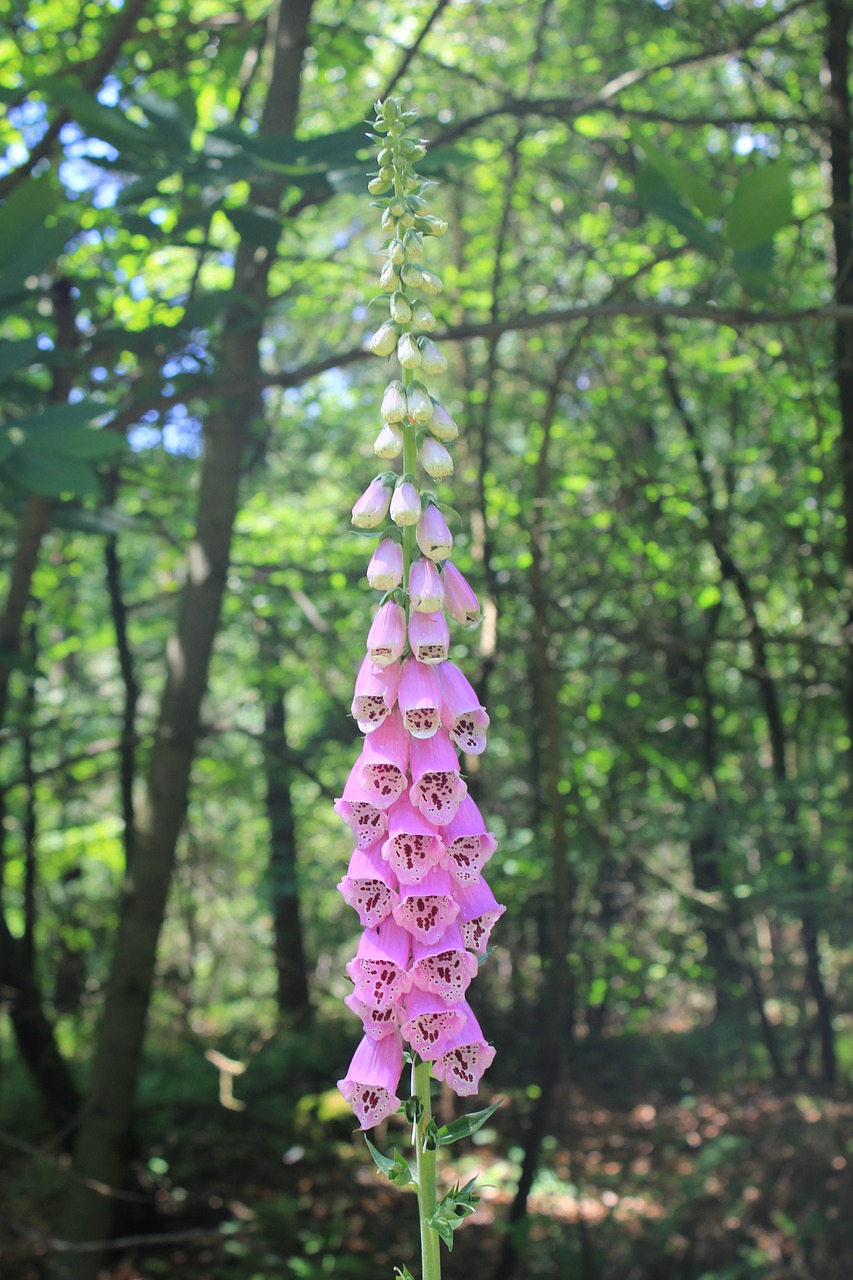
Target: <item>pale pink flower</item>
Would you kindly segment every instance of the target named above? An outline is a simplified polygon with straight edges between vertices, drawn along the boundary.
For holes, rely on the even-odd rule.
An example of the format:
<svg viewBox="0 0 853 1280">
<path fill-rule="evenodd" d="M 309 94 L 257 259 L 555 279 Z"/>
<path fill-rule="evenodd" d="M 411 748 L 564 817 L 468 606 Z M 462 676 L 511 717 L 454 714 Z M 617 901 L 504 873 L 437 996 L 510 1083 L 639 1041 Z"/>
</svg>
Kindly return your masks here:
<svg viewBox="0 0 853 1280">
<path fill-rule="evenodd" d="M 405 789 L 410 739 L 404 727 L 398 710 L 393 710 L 378 727 L 365 737 L 359 761 L 358 781 L 376 806 L 386 810 L 398 799 Z"/>
<path fill-rule="evenodd" d="M 393 600 L 388 600 L 377 611 L 368 633 L 366 645 L 368 657 L 377 666 L 389 666 L 400 658 L 405 644 L 406 634 L 405 613 L 402 607 Z"/>
<path fill-rule="evenodd" d="M 479 882 L 482 870 L 497 848 L 497 841 L 492 833 L 486 831 L 485 823 L 477 806 L 469 795 L 460 800 L 459 809 L 453 819 L 441 829 L 446 848 L 448 868 L 460 884 L 465 886 Z"/>
<path fill-rule="evenodd" d="M 396 876 L 382 858 L 378 845 L 365 849 L 356 848 L 351 856 L 346 875 L 342 878 L 337 887 L 344 899 L 357 912 L 362 928 L 373 928 L 382 923 L 399 903 Z"/>
<path fill-rule="evenodd" d="M 424 509 L 416 530 L 416 540 L 423 555 L 434 561 L 446 560 L 453 546 L 453 536 L 439 508 L 434 502 L 430 502 Z"/>
<path fill-rule="evenodd" d="M 459 907 L 458 919 L 466 945 L 469 949 L 479 955 L 485 955 L 488 949 L 491 931 L 495 923 L 505 912 L 505 906 L 498 903 L 486 882 L 481 878 L 477 883 L 456 887 L 455 892 Z"/>
<path fill-rule="evenodd" d="M 480 620 L 481 614 L 478 598 L 464 577 L 450 561 L 446 561 L 442 570 L 445 592 L 445 608 L 452 618 L 466 627 L 475 625 Z"/>
<path fill-rule="evenodd" d="M 382 1010 L 396 1003 L 411 988 L 411 979 L 407 971 L 409 965 L 411 938 L 390 917 L 374 929 L 366 929 L 362 934 L 355 957 L 346 965 L 346 972 L 353 981 L 356 996 L 369 1006 Z"/>
<path fill-rule="evenodd" d="M 365 1035 L 376 1041 L 399 1031 L 406 1014 L 402 1004 L 393 1004 L 379 1010 L 368 1005 L 353 992 L 344 999 L 345 1005 L 361 1019 Z"/>
<path fill-rule="evenodd" d="M 399 899 L 392 912 L 394 920 L 410 934 L 413 939 L 427 944 L 438 941 L 459 914 L 459 906 L 453 895 L 454 885 L 448 872 L 439 868 L 434 868 L 426 875 L 420 884 L 401 884 Z"/>
<path fill-rule="evenodd" d="M 446 733 L 442 730 L 427 740 L 411 739 L 411 765 L 412 785 L 409 791 L 409 800 L 427 818 L 437 826 L 442 827 L 449 823 L 456 814 L 461 800 L 467 793 L 467 785 L 459 775 L 459 762 L 456 751 Z M 375 734 L 366 740 L 367 744 Z"/>
<path fill-rule="evenodd" d="M 407 388 L 407 405 L 408 415 L 413 422 L 420 425 L 426 423 L 432 415 L 433 409 L 433 401 L 425 387 L 422 383 L 415 381 Z"/>
<path fill-rule="evenodd" d="M 439 402 L 434 402 L 433 414 L 428 423 L 429 429 L 433 436 L 441 442 L 448 443 L 457 439 L 459 432 L 457 424 Z"/>
<path fill-rule="evenodd" d="M 391 537 L 386 537 L 381 540 L 375 550 L 368 565 L 366 576 L 370 586 L 377 590 L 386 591 L 393 590 L 401 583 L 403 574 L 403 557 L 401 544 Z"/>
<path fill-rule="evenodd" d="M 346 1077 L 338 1082 L 340 1092 L 356 1114 L 362 1129 L 369 1130 L 397 1111 L 402 1104 L 395 1092 L 398 1087 L 403 1064 L 403 1046 L 398 1033 L 376 1041 L 367 1036 L 362 1039 L 351 1061 Z"/>
<path fill-rule="evenodd" d="M 454 468 L 452 457 L 444 445 L 428 434 L 422 442 L 420 454 L 421 463 L 428 474 L 435 479 L 443 479 L 453 474 Z"/>
<path fill-rule="evenodd" d="M 441 610 L 444 598 L 444 588 L 440 574 L 434 563 L 428 557 L 414 561 L 410 568 L 408 593 L 412 609 L 424 613 L 434 613 Z"/>
<path fill-rule="evenodd" d="M 441 687 L 434 667 L 419 662 L 411 656 L 403 661 L 397 694 L 400 712 L 407 732 L 415 738 L 429 738 L 440 729 L 442 697 Z"/>
<path fill-rule="evenodd" d="M 407 480 L 397 484 L 390 502 L 390 510 L 391 518 L 398 527 L 404 527 L 417 524 L 422 514 L 421 500 L 419 492 L 415 485 Z"/>
<path fill-rule="evenodd" d="M 375 803 L 372 797 L 360 784 L 358 778 L 362 762 L 358 759 L 351 769 L 341 797 L 334 801 L 334 810 L 351 829 L 359 848 L 367 848 L 386 835 L 388 827 L 387 814 Z"/>
<path fill-rule="evenodd" d="M 402 1025 L 402 1036 L 423 1059 L 431 1061 L 445 1052 L 453 1039 L 462 1029 L 467 1015 L 463 1010 L 464 1005 L 448 1006 L 442 998 L 413 987 L 405 998 L 405 1020 Z"/>
<path fill-rule="evenodd" d="M 403 450 L 404 442 L 402 433 L 396 423 L 386 423 L 381 429 L 374 443 L 374 454 L 384 459 L 393 459 L 399 456 Z"/>
<path fill-rule="evenodd" d="M 385 422 L 399 422 L 404 420 L 407 414 L 407 398 L 404 386 L 399 380 L 393 380 L 386 388 L 381 405 L 380 412 L 381 416 Z"/>
<path fill-rule="evenodd" d="M 462 1028 L 452 1039 L 449 1046 L 435 1062 L 433 1069 L 435 1077 L 444 1082 L 459 1096 L 469 1096 L 477 1092 L 482 1075 L 494 1061 L 495 1051 L 485 1040 L 478 1022 L 469 1006 L 464 1002 L 459 1006 L 466 1012 L 466 1021 Z"/>
<path fill-rule="evenodd" d="M 412 946 L 412 963 L 409 972 L 411 986 L 440 997 L 449 1005 L 461 1001 L 479 966 L 476 957 L 465 949 L 462 934 L 455 922 L 449 926 L 439 941 L 428 945 L 413 939 Z"/>
<path fill-rule="evenodd" d="M 486 734 L 490 721 L 473 688 L 460 669 L 450 662 L 444 662 L 437 667 L 442 693 L 442 723 L 459 749 L 471 755 L 481 754 L 486 748 Z"/>
<path fill-rule="evenodd" d="M 443 612 L 423 613 L 412 609 L 409 614 L 408 633 L 409 643 L 413 654 L 419 662 L 433 665 L 447 660 L 450 644 L 449 629 Z"/>
<path fill-rule="evenodd" d="M 382 666 L 377 666 L 368 655 L 363 661 L 355 682 L 354 695 L 351 706 L 351 712 L 362 733 L 368 733 L 376 729 L 388 716 L 396 703 L 398 683 L 400 676 L 400 666 L 397 662 Z"/>
<path fill-rule="evenodd" d="M 420 883 L 433 867 L 443 865 L 445 850 L 440 833 L 411 804 L 407 798 L 401 798 L 391 809 L 388 815 L 388 837 L 381 849 L 382 858 L 387 861 L 401 883 Z"/>
<path fill-rule="evenodd" d="M 352 508 L 352 522 L 356 527 L 368 529 L 374 528 L 383 523 L 388 513 L 392 498 L 392 489 L 384 482 L 382 477 L 376 477 L 370 484 Z"/>
</svg>

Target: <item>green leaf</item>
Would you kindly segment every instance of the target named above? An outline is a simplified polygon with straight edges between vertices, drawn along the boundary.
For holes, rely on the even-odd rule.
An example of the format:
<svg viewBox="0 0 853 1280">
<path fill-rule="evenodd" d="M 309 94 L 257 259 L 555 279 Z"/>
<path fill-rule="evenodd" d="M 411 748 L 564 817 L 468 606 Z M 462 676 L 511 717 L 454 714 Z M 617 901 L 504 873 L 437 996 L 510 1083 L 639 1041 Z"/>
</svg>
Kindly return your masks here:
<svg viewBox="0 0 853 1280">
<path fill-rule="evenodd" d="M 145 527 L 142 521 L 111 508 L 105 508 L 98 511 L 92 511 L 72 505 L 67 505 L 58 509 L 53 522 L 56 527 L 75 530 L 83 532 L 113 536 L 127 530 L 138 530 Z"/>
<path fill-rule="evenodd" d="M 650 212 L 666 220 L 692 243 L 715 258 L 722 252 L 722 244 L 716 233 L 708 230 L 702 222 L 683 202 L 680 196 L 656 167 L 648 163 L 639 162 L 636 174 L 635 187 L 639 203 Z"/>
<path fill-rule="evenodd" d="M 461 1189 L 458 1183 L 445 1195 L 427 1222 L 436 1231 L 447 1246 L 449 1252 L 453 1249 L 453 1233 L 461 1225 L 465 1218 L 475 1212 L 480 1198 L 478 1194 L 471 1192 L 477 1178 L 473 1178 Z"/>
<path fill-rule="evenodd" d="M 447 1125 L 442 1126 L 438 1131 L 438 1141 L 440 1146 L 450 1145 L 474 1133 L 480 1129 L 501 1105 L 500 1101 L 480 1111 L 470 1113 Z"/>
<path fill-rule="evenodd" d="M 384 1156 L 370 1141 L 365 1134 L 365 1142 L 375 1163 L 382 1173 L 394 1184 L 401 1187 L 408 1185 L 414 1181 L 413 1173 L 408 1163 L 395 1148 L 393 1157 Z"/>
<path fill-rule="evenodd" d="M 33 337 L 17 341 L 0 341 L 0 383 L 5 382 L 10 375 L 40 360 L 44 360 L 47 353 L 43 353 L 39 347 L 37 338 Z"/>
<path fill-rule="evenodd" d="M 767 241 L 751 249 L 733 251 L 732 258 L 733 267 L 743 288 L 754 297 L 760 298 L 766 296 L 771 287 L 775 257 L 775 247 L 773 241 Z"/>
<path fill-rule="evenodd" d="M 67 494 L 99 497 L 101 493 L 99 480 L 91 465 L 81 460 L 35 451 L 22 446 L 4 464 L 3 477 L 11 480 L 27 491 L 49 497 L 60 497 Z"/>
<path fill-rule="evenodd" d="M 34 87 L 50 100 L 66 108 L 73 119 L 86 133 L 114 147 L 125 157 L 137 162 L 150 163 L 152 151 L 165 150 L 176 152 L 174 135 L 171 146 L 161 131 L 140 125 L 128 119 L 121 108 L 107 106 L 99 102 L 96 96 L 79 82 L 69 78 L 48 76 L 40 79 Z"/>
<path fill-rule="evenodd" d="M 754 249 L 772 239 L 773 235 L 792 221 L 792 195 L 790 165 L 787 160 L 781 159 L 745 174 L 739 181 L 727 211 L 724 238 L 730 248 L 740 251 Z"/>
<path fill-rule="evenodd" d="M 105 429 L 96 430 L 86 426 L 68 427 L 56 425 L 45 427 L 33 427 L 27 434 L 27 446 L 38 451 L 93 462 L 98 462 L 113 458 L 127 449 L 127 443 L 123 436 Z"/>
<path fill-rule="evenodd" d="M 94 401 L 83 400 L 72 403 L 64 402 L 60 404 L 50 405 L 39 412 L 19 418 L 8 424 L 26 433 L 34 429 L 41 431 L 48 429 L 59 431 L 87 425 L 110 411 L 102 404 Z"/>
<path fill-rule="evenodd" d="M 405 1264 L 402 1268 L 395 1267 L 395 1276 L 400 1278 L 398 1280 L 414 1280 L 414 1279 Z"/>
<path fill-rule="evenodd" d="M 717 218 L 721 216 L 723 208 L 722 196 L 710 182 L 694 172 L 679 159 L 675 159 L 663 149 L 641 137 L 637 142 L 650 165 L 656 169 L 682 198 L 708 218 Z"/>
<path fill-rule="evenodd" d="M 16 446 L 6 431 L 0 431 L 0 466 L 14 453 Z"/>
<path fill-rule="evenodd" d="M 226 208 L 222 209 L 241 238 L 253 247 L 262 247 L 271 251 L 275 250 L 281 235 L 281 224 L 277 215 L 272 210 L 246 207 L 232 209 Z"/>
</svg>

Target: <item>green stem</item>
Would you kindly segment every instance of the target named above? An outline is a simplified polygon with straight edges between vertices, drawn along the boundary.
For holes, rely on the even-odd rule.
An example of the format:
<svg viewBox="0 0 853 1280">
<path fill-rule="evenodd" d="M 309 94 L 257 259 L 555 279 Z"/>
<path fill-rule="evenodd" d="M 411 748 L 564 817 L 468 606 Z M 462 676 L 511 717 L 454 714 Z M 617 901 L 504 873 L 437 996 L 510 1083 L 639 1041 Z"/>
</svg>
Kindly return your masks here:
<svg viewBox="0 0 853 1280">
<path fill-rule="evenodd" d="M 421 1113 L 413 1129 L 416 1149 L 416 1171 L 421 1247 L 422 1271 L 421 1280 L 440 1280 L 441 1267 L 440 1258 L 440 1236 L 427 1222 L 436 1209 L 436 1149 L 425 1149 L 424 1136 L 432 1118 L 430 1091 L 430 1063 L 418 1060 L 412 1066 L 412 1093 L 421 1103 Z"/>
</svg>

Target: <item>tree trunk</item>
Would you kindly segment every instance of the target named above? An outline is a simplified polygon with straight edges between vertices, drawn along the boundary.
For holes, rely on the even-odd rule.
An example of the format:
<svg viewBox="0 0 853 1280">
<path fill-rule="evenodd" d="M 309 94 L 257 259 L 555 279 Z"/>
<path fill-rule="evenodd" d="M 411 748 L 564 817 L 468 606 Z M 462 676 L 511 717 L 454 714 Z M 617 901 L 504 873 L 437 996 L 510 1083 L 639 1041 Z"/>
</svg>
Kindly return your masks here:
<svg viewBox="0 0 853 1280">
<path fill-rule="evenodd" d="M 195 534 L 188 551 L 187 575 L 177 628 L 166 648 L 167 673 L 144 795 L 134 819 L 131 860 L 124 884 L 113 960 L 74 1161 L 77 1177 L 69 1192 L 65 1232 L 72 1241 L 108 1240 L 113 1232 L 115 1199 L 94 1189 L 93 1182 L 120 1189 L 126 1181 L 128 1144 L 157 949 L 174 863 L 175 848 L 187 808 L 190 775 L 208 671 L 227 575 L 240 478 L 253 421 L 263 417 L 262 399 L 223 396 L 207 416 Z M 259 369 L 259 350 L 272 254 L 241 243 L 236 256 L 232 300 L 225 318 L 219 365 L 224 384 L 238 384 Z M 262 131 L 292 132 L 295 125 L 301 67 L 312 0 L 281 0 L 271 14 L 267 46 L 272 65 Z M 72 1275 L 90 1278 L 98 1268 L 96 1255 L 70 1255 L 68 1268 Z M 281 197 L 281 180 L 269 180 L 253 193 L 254 199 L 277 208 Z"/>
</svg>

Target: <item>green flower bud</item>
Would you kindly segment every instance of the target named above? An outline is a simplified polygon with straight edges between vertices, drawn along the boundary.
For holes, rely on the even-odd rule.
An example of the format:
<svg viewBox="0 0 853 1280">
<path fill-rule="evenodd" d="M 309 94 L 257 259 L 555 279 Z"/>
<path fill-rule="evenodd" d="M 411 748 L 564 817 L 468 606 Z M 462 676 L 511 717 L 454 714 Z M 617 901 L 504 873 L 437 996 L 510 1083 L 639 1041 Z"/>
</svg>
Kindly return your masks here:
<svg viewBox="0 0 853 1280">
<path fill-rule="evenodd" d="M 394 265 L 398 266 L 406 261 L 406 254 L 403 242 L 396 239 L 390 243 L 387 250 L 388 258 Z"/>
<path fill-rule="evenodd" d="M 386 262 L 380 275 L 380 288 L 385 292 L 392 292 L 398 289 L 400 285 L 400 275 L 392 262 Z"/>
<path fill-rule="evenodd" d="M 394 173 L 394 168 L 390 165 L 385 165 L 380 168 L 378 175 L 383 180 L 393 183 Z"/>
<path fill-rule="evenodd" d="M 429 295 L 435 295 L 440 294 L 443 290 L 443 285 L 439 277 L 433 272 L 426 268 L 420 268 L 420 273 L 422 278 L 420 286 L 423 292 Z"/>
<path fill-rule="evenodd" d="M 394 157 L 393 149 L 386 146 L 379 151 L 377 158 L 377 161 L 380 166 L 392 166 Z"/>
<path fill-rule="evenodd" d="M 398 457 L 402 452 L 404 443 L 402 433 L 399 427 L 392 423 L 386 423 L 381 430 L 374 444 L 374 451 L 376 455 L 384 459 L 392 459 Z"/>
<path fill-rule="evenodd" d="M 421 143 L 413 139 L 407 138 L 403 138 L 399 145 L 399 153 L 408 160 L 417 160 L 423 158 L 426 154 L 426 147 Z"/>
<path fill-rule="evenodd" d="M 399 218 L 400 225 L 405 231 L 413 227 L 415 222 L 415 216 L 410 210 L 406 209 Z"/>
<path fill-rule="evenodd" d="M 390 300 L 390 313 L 393 320 L 398 323 L 403 324 L 409 323 L 413 317 L 413 309 L 403 293 L 397 291 L 392 296 Z"/>
<path fill-rule="evenodd" d="M 396 347 L 398 338 L 398 330 L 396 325 L 390 320 L 383 323 L 370 340 L 369 347 L 372 353 L 378 356 L 386 357 L 392 354 Z"/>
<path fill-rule="evenodd" d="M 422 234 L 438 236 L 444 235 L 448 228 L 447 222 L 440 218 L 432 214 L 426 214 L 416 218 L 415 223 L 415 228 Z"/>
<path fill-rule="evenodd" d="M 377 116 L 381 116 L 387 124 L 391 124 L 397 120 L 399 104 L 397 100 L 393 98 L 389 98 L 382 102 L 376 102 L 376 108 Z"/>
<path fill-rule="evenodd" d="M 405 388 L 400 380 L 394 380 L 386 387 L 380 410 L 381 416 L 385 422 L 399 422 L 405 418 L 408 410 L 408 402 Z M 430 401 L 431 410 L 432 412 L 432 402 Z"/>
<path fill-rule="evenodd" d="M 416 265 L 407 263 L 402 267 L 401 274 L 401 280 L 407 287 L 417 289 L 423 288 L 423 269 Z"/>
<path fill-rule="evenodd" d="M 421 365 L 423 372 L 431 376 L 438 376 L 445 373 L 447 369 L 447 361 L 437 346 L 429 338 L 421 338 L 418 343 L 421 356 Z"/>
<path fill-rule="evenodd" d="M 406 232 L 402 243 L 405 253 L 410 261 L 416 261 L 422 258 L 424 253 L 423 238 L 414 230 L 410 230 Z"/>
<path fill-rule="evenodd" d="M 407 198 L 408 207 L 413 214 L 423 216 L 430 214 L 430 206 L 428 202 L 418 195 L 409 195 Z"/>
<path fill-rule="evenodd" d="M 433 331 L 436 323 L 435 318 L 428 305 L 423 299 L 419 299 L 413 305 L 411 309 L 411 320 L 416 328 L 429 332 Z"/>
<path fill-rule="evenodd" d="M 388 208 L 392 215 L 397 219 L 401 218 L 405 210 L 405 206 L 401 198 L 394 198 L 389 204 Z"/>
<path fill-rule="evenodd" d="M 395 229 L 396 219 L 389 208 L 385 208 L 381 218 L 381 229 L 386 232 L 391 232 Z"/>
<path fill-rule="evenodd" d="M 407 390 L 407 405 L 409 417 L 417 424 L 423 424 L 428 422 L 433 412 L 433 402 L 426 389 L 420 382 L 414 381 Z"/>
<path fill-rule="evenodd" d="M 397 345 L 397 356 L 402 368 L 413 369 L 419 367 L 422 362 L 422 356 L 417 341 L 411 333 L 405 333 L 400 336 Z"/>
<path fill-rule="evenodd" d="M 375 177 L 368 182 L 368 192 L 373 195 L 379 195 L 384 194 L 391 189 L 392 181 L 379 177 Z"/>
</svg>

